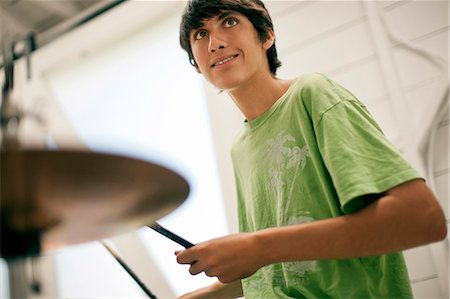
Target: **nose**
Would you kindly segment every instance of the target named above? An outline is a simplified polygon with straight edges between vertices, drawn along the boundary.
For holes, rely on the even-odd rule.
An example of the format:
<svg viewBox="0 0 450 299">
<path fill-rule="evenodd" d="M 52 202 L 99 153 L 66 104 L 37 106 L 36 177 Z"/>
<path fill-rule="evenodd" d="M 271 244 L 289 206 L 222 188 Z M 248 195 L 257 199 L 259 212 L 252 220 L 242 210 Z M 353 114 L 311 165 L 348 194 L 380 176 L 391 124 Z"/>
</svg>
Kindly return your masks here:
<svg viewBox="0 0 450 299">
<path fill-rule="evenodd" d="M 222 49 L 226 47 L 226 43 L 224 39 L 220 36 L 217 34 L 210 34 L 209 36 L 209 40 L 208 51 L 211 53 L 215 52 L 219 49 Z"/>
</svg>

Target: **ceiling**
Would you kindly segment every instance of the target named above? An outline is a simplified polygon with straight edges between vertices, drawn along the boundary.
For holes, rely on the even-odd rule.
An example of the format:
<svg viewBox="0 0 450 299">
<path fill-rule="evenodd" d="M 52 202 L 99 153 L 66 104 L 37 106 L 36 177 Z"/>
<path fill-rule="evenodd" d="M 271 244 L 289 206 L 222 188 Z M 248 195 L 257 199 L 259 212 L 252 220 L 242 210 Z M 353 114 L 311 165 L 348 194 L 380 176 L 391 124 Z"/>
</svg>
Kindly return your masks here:
<svg viewBox="0 0 450 299">
<path fill-rule="evenodd" d="M 0 0 L 0 45 L 4 48 L 9 49 L 12 42 L 19 44 L 32 34 L 35 36 L 35 42 L 37 47 L 42 46 L 62 34 L 94 17 L 100 13 L 113 7 L 125 1 L 119 0 L 114 1 L 108 0 L 72 0 L 68 1 L 62 0 L 45 0 L 41 1 L 21 0 Z"/>
</svg>

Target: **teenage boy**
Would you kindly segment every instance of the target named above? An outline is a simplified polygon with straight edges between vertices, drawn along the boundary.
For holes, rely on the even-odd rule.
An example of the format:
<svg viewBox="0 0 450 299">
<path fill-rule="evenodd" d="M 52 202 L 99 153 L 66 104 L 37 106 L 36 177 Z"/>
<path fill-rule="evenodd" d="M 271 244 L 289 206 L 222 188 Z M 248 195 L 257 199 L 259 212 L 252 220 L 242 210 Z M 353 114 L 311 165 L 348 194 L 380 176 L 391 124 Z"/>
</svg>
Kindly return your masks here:
<svg viewBox="0 0 450 299">
<path fill-rule="evenodd" d="M 245 127 L 234 143 L 232 153 L 237 189 L 240 233 L 208 241 L 176 253 L 179 264 L 190 264 L 190 273 L 194 275 L 202 272 L 220 280 L 212 286 L 187 294 L 182 298 L 235 298 L 243 295 L 248 298 L 412 298 L 408 275 L 401 250 L 440 240 L 446 237 L 446 225 L 443 213 L 434 196 L 419 175 L 387 140 L 364 106 L 350 92 L 321 74 L 305 74 L 293 80 L 281 80 L 275 76 L 277 68 L 281 65 L 277 57 L 273 27 L 270 16 L 260 0 L 194 0 L 188 2 L 180 25 L 180 41 L 194 67 L 215 87 L 228 93 L 245 117 Z"/>
</svg>

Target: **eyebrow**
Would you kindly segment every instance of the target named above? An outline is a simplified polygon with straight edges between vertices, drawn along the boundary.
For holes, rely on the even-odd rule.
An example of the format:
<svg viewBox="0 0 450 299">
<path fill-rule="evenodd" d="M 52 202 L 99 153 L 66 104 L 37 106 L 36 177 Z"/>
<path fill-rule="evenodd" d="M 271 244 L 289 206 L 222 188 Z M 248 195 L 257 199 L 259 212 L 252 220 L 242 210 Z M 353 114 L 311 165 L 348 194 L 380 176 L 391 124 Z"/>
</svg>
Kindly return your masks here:
<svg viewBox="0 0 450 299">
<path fill-rule="evenodd" d="M 236 14 L 237 14 L 236 12 L 232 11 L 226 11 L 221 13 L 217 16 L 217 17 L 219 21 L 223 20 L 224 19 L 231 15 Z"/>
<path fill-rule="evenodd" d="M 225 11 L 221 12 L 218 14 L 209 18 L 203 20 L 213 19 L 211 18 L 217 17 L 218 20 L 221 21 L 228 17 L 228 16 L 233 15 L 240 15 L 240 13 L 239 12 L 228 10 L 230 11 Z M 204 26 L 204 24 L 201 20 L 200 22 L 200 26 L 193 29 L 197 29 L 200 28 Z"/>
</svg>

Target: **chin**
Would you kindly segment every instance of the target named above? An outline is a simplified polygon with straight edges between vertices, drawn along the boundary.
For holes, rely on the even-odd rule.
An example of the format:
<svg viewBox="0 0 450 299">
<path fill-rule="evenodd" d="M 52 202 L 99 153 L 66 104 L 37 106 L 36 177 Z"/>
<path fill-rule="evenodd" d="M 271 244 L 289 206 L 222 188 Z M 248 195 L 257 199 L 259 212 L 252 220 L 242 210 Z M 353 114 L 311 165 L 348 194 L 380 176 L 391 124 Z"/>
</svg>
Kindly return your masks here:
<svg viewBox="0 0 450 299">
<path fill-rule="evenodd" d="M 238 87 L 240 81 L 236 80 L 218 80 L 212 83 L 216 88 L 221 90 L 223 91 L 227 91 L 232 90 Z"/>
</svg>

